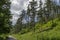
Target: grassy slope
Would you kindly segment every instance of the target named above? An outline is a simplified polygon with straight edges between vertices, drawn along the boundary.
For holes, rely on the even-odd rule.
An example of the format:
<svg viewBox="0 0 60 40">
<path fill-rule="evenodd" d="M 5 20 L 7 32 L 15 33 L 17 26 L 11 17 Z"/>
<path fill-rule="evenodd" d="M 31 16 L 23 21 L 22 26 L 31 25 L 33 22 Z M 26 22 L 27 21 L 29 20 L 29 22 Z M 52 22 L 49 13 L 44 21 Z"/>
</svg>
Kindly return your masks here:
<svg viewBox="0 0 60 40">
<path fill-rule="evenodd" d="M 60 40 L 60 21 L 57 20 L 59 19 L 56 19 L 53 21 L 57 23 L 57 25 L 54 29 L 48 30 L 50 31 L 39 32 L 40 29 L 36 30 L 35 34 L 33 31 L 22 35 L 18 34 L 14 34 L 12 35 L 18 39 L 16 40 Z M 46 27 L 51 27 L 51 21 L 49 22 L 48 23 L 43 25 L 42 28 L 43 29 L 48 28 Z"/>
</svg>

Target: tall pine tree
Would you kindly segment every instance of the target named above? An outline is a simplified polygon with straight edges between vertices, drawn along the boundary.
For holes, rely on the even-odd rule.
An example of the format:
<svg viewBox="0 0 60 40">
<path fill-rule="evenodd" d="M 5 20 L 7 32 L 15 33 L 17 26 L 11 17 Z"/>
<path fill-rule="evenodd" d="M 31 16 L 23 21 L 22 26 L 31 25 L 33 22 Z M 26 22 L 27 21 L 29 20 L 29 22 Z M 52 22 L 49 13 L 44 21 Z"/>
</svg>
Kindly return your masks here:
<svg viewBox="0 0 60 40">
<path fill-rule="evenodd" d="M 23 26 L 23 20 L 25 17 L 25 10 L 22 10 L 22 12 L 19 17 L 15 26 L 15 33 L 16 33 L 20 32 L 23 28 L 24 24 Z"/>
<path fill-rule="evenodd" d="M 51 9 L 53 5 L 52 6 L 52 1 L 50 0 L 46 0 L 45 7 L 45 20 L 46 22 L 50 20 L 49 19 L 51 14 Z"/>
<path fill-rule="evenodd" d="M 30 26 L 33 27 L 35 26 L 35 19 L 36 13 L 37 5 L 37 1 L 33 0 L 32 0 L 29 5 L 30 7 L 30 15 L 31 21 Z"/>
<path fill-rule="evenodd" d="M 42 4 L 43 6 L 42 0 L 40 0 L 39 5 L 38 15 L 38 19 L 41 24 L 43 20 L 43 11 Z"/>
<path fill-rule="evenodd" d="M 28 22 L 28 26 L 30 29 L 30 8 L 28 4 L 27 10 L 27 14 L 28 18 L 26 19 L 28 19 L 27 24 Z"/>
<path fill-rule="evenodd" d="M 11 16 L 10 11 L 10 0 L 0 0 L 0 33 L 9 33 L 10 31 L 10 24 L 11 24 L 10 20 Z"/>
</svg>

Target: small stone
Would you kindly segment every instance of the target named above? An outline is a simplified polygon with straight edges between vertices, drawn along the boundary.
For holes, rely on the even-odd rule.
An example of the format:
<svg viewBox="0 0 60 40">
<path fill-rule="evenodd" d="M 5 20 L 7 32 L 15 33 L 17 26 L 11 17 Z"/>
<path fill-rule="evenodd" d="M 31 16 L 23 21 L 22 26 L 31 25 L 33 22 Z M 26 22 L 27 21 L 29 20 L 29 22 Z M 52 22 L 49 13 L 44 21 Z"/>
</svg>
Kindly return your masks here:
<svg viewBox="0 0 60 40">
<path fill-rule="evenodd" d="M 7 38 L 6 36 L 6 40 L 15 40 L 17 39 L 12 36 L 10 34 Z"/>
</svg>

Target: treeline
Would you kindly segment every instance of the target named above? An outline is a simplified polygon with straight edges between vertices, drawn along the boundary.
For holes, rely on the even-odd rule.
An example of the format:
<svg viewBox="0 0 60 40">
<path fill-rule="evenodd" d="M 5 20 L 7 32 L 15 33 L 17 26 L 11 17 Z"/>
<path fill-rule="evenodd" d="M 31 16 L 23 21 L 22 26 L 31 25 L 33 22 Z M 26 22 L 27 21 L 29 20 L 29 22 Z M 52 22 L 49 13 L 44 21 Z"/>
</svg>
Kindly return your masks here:
<svg viewBox="0 0 60 40">
<path fill-rule="evenodd" d="M 40 23 L 41 25 L 47 23 L 48 21 L 52 20 L 52 23 L 53 23 L 53 19 L 55 19 L 55 18 L 59 18 L 60 15 L 60 5 L 57 5 L 57 3 L 55 1 L 52 1 L 52 0 L 45 0 L 45 3 L 42 2 L 42 0 L 39 1 L 39 5 L 37 1 L 33 0 L 29 2 L 28 7 L 27 7 L 27 10 L 23 9 L 19 18 L 17 21 L 16 25 L 15 25 L 15 27 L 14 27 L 14 33 L 17 33 L 22 31 L 22 33 L 25 33 L 25 30 L 26 32 L 34 30 L 35 31 L 35 26 L 37 23 Z M 25 19 L 25 21 L 23 21 Z M 25 22 L 26 21 L 26 22 Z"/>
<path fill-rule="evenodd" d="M 10 4 L 11 4 L 9 0 L 0 0 L 0 34 L 3 34 L 11 32 L 10 31 L 11 25 L 11 20 L 10 22 L 11 17 L 10 8 Z"/>
</svg>

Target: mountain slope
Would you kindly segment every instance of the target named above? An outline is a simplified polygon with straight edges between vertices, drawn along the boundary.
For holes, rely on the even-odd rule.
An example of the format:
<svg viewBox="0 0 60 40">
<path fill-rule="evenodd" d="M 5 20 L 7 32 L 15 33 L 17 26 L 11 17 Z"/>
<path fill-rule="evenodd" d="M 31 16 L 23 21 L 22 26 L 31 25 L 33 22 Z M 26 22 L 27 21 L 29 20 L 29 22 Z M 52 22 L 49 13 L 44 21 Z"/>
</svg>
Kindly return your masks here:
<svg viewBox="0 0 60 40">
<path fill-rule="evenodd" d="M 52 27 L 52 23 L 51 22 L 53 21 L 49 21 L 49 22 L 45 24 L 41 27 L 37 29 L 36 30 L 35 32 L 32 31 L 28 33 L 22 34 L 24 35 L 16 34 L 12 34 L 13 36 L 17 38 L 17 40 L 60 40 L 60 20 L 56 19 L 54 19 L 54 23 L 56 23 L 54 27 L 52 28 L 51 25 Z M 40 28 L 43 28 L 41 29 L 46 31 L 42 31 L 41 33 Z M 52 29 L 50 29 L 51 27 Z M 47 30 L 48 29 L 50 30 Z"/>
</svg>

